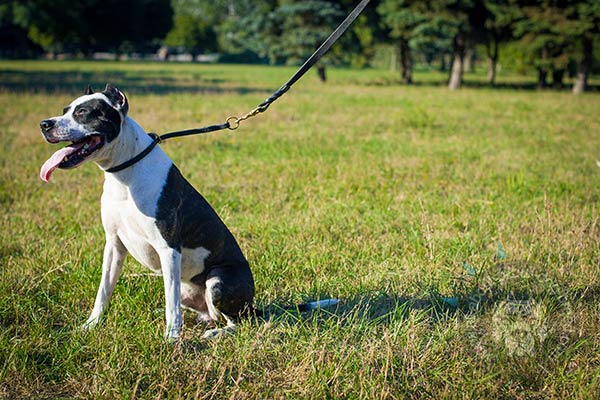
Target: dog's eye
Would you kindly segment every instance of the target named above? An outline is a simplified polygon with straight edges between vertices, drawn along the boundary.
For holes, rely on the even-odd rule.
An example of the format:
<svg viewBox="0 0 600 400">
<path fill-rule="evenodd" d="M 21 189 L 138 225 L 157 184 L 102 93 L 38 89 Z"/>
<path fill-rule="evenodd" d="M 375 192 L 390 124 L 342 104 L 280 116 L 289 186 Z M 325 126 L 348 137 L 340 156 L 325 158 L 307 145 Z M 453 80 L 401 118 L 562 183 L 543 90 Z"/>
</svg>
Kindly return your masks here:
<svg viewBox="0 0 600 400">
<path fill-rule="evenodd" d="M 75 111 L 75 113 L 78 115 L 82 115 L 86 113 L 87 113 L 88 110 L 85 108 L 80 108 Z"/>
</svg>

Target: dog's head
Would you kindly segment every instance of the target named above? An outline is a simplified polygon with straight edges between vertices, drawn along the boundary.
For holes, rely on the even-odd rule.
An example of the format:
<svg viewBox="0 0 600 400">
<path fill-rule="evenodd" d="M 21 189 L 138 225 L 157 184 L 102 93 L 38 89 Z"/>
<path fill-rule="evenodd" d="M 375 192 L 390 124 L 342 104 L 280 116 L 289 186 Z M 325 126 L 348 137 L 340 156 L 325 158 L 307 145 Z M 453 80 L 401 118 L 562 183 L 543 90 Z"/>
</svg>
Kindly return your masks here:
<svg viewBox="0 0 600 400">
<path fill-rule="evenodd" d="M 40 122 L 41 132 L 44 137 L 49 143 L 72 142 L 69 146 L 55 152 L 43 165 L 40 172 L 41 179 L 47 182 L 55 168 L 67 169 L 76 167 L 89 160 L 95 160 L 106 146 L 119 136 L 128 111 L 128 102 L 126 96 L 118 89 L 108 84 L 102 92 L 94 93 L 88 85 L 84 95 L 76 99 L 68 106 L 64 108 L 62 116 L 49 118 Z"/>
</svg>

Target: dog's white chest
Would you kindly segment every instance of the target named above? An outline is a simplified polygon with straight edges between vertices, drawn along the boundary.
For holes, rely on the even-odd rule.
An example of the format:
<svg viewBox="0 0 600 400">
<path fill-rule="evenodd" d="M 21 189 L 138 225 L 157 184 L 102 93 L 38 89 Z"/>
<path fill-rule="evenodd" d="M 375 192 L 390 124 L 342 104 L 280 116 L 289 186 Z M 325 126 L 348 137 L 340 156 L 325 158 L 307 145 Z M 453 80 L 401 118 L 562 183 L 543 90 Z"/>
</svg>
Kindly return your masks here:
<svg viewBox="0 0 600 400">
<path fill-rule="evenodd" d="M 166 181 L 166 167 L 154 164 L 153 179 L 143 179 L 141 186 L 125 187 L 112 178 L 108 178 L 104 186 L 104 192 L 102 198 L 102 219 L 107 235 L 116 234 L 128 251 L 138 262 L 156 272 L 161 272 L 160 252 L 169 247 L 157 226 L 155 219 L 157 203 Z M 210 256 L 210 251 L 202 247 L 192 249 L 186 248 L 181 248 L 181 280 L 187 281 L 204 271 L 206 257 Z"/>
<path fill-rule="evenodd" d="M 102 217 L 104 226 L 108 235 L 116 235 L 121 241 L 131 255 L 139 262 L 143 265 L 157 272 L 161 270 L 160 259 L 156 248 L 161 244 L 160 235 L 155 225 L 152 217 L 144 215 L 137 207 L 130 197 L 128 196 L 123 199 L 116 199 L 105 194 L 102 199 Z"/>
</svg>

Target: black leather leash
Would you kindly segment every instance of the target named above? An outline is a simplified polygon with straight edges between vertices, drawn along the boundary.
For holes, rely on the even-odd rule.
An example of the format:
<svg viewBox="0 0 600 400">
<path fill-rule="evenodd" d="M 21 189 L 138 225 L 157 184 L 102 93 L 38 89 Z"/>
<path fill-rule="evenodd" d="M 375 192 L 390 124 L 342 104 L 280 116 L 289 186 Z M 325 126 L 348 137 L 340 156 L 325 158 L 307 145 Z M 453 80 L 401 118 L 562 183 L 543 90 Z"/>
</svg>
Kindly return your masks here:
<svg viewBox="0 0 600 400">
<path fill-rule="evenodd" d="M 289 90 L 293 84 L 299 80 L 333 45 L 356 19 L 368 4 L 370 0 L 362 0 L 345 19 L 333 32 L 321 46 L 311 55 L 291 78 L 268 98 L 260 104 L 253 110 L 241 117 L 230 117 L 222 124 L 212 125 L 200 128 L 170 132 L 162 135 L 158 135 L 154 133 L 149 133 L 153 140 L 149 146 L 130 160 L 111 168 L 105 170 L 105 172 L 113 173 L 123 170 L 136 163 L 142 159 L 151 152 L 154 147 L 161 142 L 170 138 L 199 134 L 203 134 L 220 130 L 227 129 L 234 130 L 238 128 L 241 122 L 267 110 L 270 105 Z"/>
</svg>

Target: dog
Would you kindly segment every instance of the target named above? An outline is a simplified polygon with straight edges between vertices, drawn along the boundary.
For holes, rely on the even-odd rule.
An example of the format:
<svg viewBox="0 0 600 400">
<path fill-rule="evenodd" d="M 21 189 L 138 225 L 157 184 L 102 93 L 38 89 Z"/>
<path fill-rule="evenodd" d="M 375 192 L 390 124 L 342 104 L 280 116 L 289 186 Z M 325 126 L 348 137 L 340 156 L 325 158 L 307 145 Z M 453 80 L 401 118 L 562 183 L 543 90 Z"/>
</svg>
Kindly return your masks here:
<svg viewBox="0 0 600 400">
<path fill-rule="evenodd" d="M 254 281 L 249 264 L 233 235 L 209 204 L 182 175 L 170 158 L 157 146 L 138 162 L 117 172 L 106 171 L 133 158 L 149 146 L 153 140 L 128 114 L 129 104 L 125 94 L 109 83 L 102 92 L 93 92 L 88 85 L 84 95 L 76 99 L 63 110 L 63 115 L 46 119 L 40 122 L 41 133 L 48 143 L 72 142 L 68 146 L 56 151 L 43 165 L 40 172 L 41 179 L 48 182 L 54 170 L 75 168 L 89 161 L 94 162 L 106 173 L 101 201 L 101 216 L 106 238 L 102 266 L 102 275 L 92 311 L 82 328 L 89 329 L 97 325 L 108 306 L 127 254 L 131 254 L 141 264 L 163 276 L 165 297 L 165 338 L 175 342 L 182 334 L 182 306 L 195 311 L 208 328 L 202 337 L 211 338 L 234 332 L 240 318 L 258 314 L 253 305 L 255 292 Z M 225 320 L 225 328 L 216 328 L 215 323 Z"/>
</svg>

